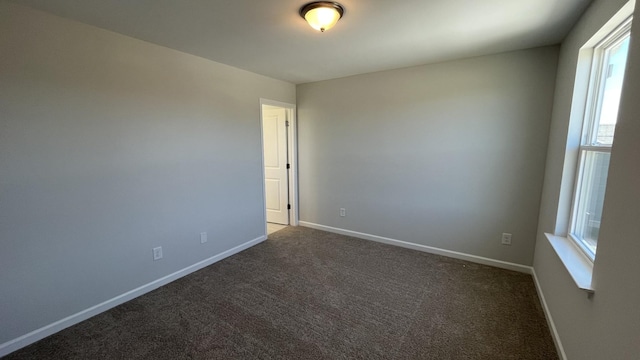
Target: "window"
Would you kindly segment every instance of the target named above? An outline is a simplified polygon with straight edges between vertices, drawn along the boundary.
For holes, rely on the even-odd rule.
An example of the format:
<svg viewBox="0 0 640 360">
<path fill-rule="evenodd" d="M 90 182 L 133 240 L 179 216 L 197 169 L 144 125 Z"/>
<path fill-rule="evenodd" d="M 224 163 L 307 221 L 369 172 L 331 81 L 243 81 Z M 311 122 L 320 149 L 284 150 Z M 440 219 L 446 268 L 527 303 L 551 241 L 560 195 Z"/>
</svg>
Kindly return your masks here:
<svg viewBox="0 0 640 360">
<path fill-rule="evenodd" d="M 593 47 L 593 56 L 590 81 L 580 148 L 580 157 L 578 165 L 569 233 L 571 238 L 579 245 L 592 261 L 595 257 L 597 247 L 611 150 L 614 140 L 615 125 L 617 120 L 629 45 L 631 22 L 630 18 Z"/>
</svg>

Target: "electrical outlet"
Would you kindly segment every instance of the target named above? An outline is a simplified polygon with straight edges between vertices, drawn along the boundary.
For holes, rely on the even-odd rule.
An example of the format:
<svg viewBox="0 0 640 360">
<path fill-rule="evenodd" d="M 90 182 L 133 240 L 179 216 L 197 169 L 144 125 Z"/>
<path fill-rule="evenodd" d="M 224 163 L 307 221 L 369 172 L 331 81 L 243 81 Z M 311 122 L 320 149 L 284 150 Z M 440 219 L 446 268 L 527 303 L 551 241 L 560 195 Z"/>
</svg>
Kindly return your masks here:
<svg viewBox="0 0 640 360">
<path fill-rule="evenodd" d="M 501 243 L 504 245 L 511 245 L 512 243 L 512 234 L 510 233 L 502 233 Z"/>
<path fill-rule="evenodd" d="M 346 209 L 344 208 L 340 208 L 340 215 L 341 217 L 345 217 L 346 215 Z"/>
<path fill-rule="evenodd" d="M 162 249 L 162 247 L 155 247 L 157 248 L 153 248 L 153 259 L 154 261 L 159 260 L 163 258 Z"/>
<path fill-rule="evenodd" d="M 207 234 L 206 232 L 202 232 L 201 234 L 200 232 L 200 240 L 201 244 L 203 244 L 207 242 Z"/>
</svg>

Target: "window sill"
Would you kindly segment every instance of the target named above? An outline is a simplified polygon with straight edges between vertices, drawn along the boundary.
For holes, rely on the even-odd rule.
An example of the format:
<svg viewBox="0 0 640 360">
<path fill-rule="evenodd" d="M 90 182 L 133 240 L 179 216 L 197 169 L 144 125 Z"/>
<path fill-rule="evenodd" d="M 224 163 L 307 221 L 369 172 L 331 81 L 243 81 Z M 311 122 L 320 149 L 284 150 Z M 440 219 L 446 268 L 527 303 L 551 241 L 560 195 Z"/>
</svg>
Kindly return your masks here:
<svg viewBox="0 0 640 360">
<path fill-rule="evenodd" d="M 571 240 L 567 238 L 545 233 L 545 235 L 558 256 L 572 277 L 578 288 L 586 292 L 590 295 L 594 293 L 595 290 L 592 285 L 593 264 Z"/>
</svg>

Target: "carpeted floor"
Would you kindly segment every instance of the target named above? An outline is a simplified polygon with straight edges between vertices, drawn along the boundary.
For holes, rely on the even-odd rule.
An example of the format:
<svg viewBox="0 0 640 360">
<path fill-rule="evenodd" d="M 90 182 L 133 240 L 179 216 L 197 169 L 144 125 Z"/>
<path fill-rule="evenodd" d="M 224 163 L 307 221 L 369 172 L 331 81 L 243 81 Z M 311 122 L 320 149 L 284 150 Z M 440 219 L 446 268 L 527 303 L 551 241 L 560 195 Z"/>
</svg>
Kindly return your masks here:
<svg viewBox="0 0 640 360">
<path fill-rule="evenodd" d="M 531 277 L 523 274 L 301 227 L 290 227 L 272 234 L 267 241 L 65 330 L 9 355 L 8 359 L 316 359 L 558 359 Z"/>
</svg>

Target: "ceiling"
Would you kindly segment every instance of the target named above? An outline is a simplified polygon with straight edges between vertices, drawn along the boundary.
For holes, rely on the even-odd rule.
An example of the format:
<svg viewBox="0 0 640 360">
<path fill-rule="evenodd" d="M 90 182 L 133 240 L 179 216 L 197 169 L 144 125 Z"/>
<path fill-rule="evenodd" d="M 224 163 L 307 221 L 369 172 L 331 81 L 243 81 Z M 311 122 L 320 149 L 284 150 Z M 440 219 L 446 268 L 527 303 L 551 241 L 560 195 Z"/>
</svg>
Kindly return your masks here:
<svg viewBox="0 0 640 360">
<path fill-rule="evenodd" d="M 102 28 L 267 76 L 298 84 L 358 74 L 554 44 L 561 41 L 592 0 L 340 0 L 345 9 L 344 16 L 333 29 L 321 33 L 311 29 L 297 13 L 306 0 L 14 0 L 14 2 Z"/>
</svg>

